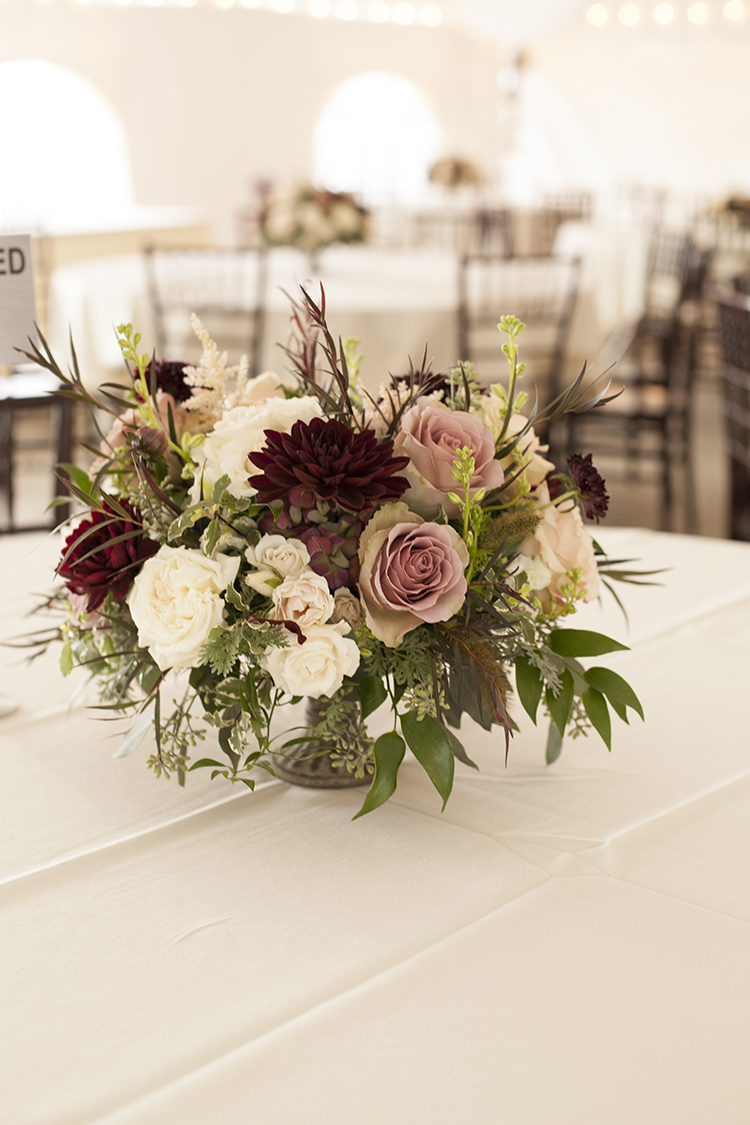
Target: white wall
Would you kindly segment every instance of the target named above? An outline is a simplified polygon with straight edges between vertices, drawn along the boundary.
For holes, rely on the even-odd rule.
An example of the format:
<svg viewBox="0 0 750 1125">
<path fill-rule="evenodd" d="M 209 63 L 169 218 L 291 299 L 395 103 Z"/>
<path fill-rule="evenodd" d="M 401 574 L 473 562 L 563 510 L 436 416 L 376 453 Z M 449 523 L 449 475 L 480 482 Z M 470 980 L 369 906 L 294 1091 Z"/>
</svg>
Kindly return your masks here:
<svg viewBox="0 0 750 1125">
<path fill-rule="evenodd" d="M 247 201 L 250 184 L 260 177 L 297 180 L 312 175 L 312 128 L 327 97 L 349 75 L 369 69 L 387 69 L 409 76 L 423 90 L 443 130 L 445 152 L 462 154 L 490 169 L 497 163 L 496 47 L 471 36 L 445 28 L 379 26 L 233 8 L 226 10 L 201 5 L 193 9 L 83 6 L 64 0 L 0 0 L 0 61 L 36 57 L 67 67 L 91 79 L 111 101 L 124 121 L 130 143 L 136 200 L 140 204 L 197 205 L 205 209 L 219 239 L 231 239 L 235 212 Z M 12 169 L 12 153 L 0 153 L 0 184 Z M 44 174 L 44 154 L 38 154 L 40 174 Z M 13 113 L 13 107 L 5 104 L 0 113 Z"/>
<path fill-rule="evenodd" d="M 706 191 L 713 196 L 740 187 L 750 194 L 750 27 L 720 24 L 720 15 L 714 27 L 647 27 L 631 29 L 614 25 L 600 30 L 586 25 L 582 16 L 563 33 L 534 46 L 529 54 L 527 78 L 534 104 L 556 102 L 555 112 L 547 112 L 547 123 L 569 119 L 573 126 L 566 137 L 561 137 L 552 161 L 569 182 L 581 184 L 615 180 Z"/>
</svg>

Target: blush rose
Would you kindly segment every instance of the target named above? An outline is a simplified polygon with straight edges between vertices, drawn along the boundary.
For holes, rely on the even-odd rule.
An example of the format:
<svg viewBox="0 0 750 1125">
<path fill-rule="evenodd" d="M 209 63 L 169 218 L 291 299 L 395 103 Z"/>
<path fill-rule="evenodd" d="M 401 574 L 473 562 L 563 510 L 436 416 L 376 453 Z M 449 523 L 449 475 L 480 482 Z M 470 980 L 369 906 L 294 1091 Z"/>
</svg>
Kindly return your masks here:
<svg viewBox="0 0 750 1125">
<path fill-rule="evenodd" d="M 454 461 L 458 450 L 464 447 L 471 449 L 475 459 L 475 470 L 470 482 L 472 495 L 482 487 L 489 491 L 500 487 L 504 480 L 504 470 L 495 457 L 495 440 L 491 429 L 477 416 L 464 411 L 452 411 L 445 405 L 421 399 L 403 415 L 401 427 L 394 444 L 394 455 L 410 457 L 410 463 L 404 471 L 412 486 L 404 495 L 404 499 L 411 509 L 427 519 L 438 515 L 442 506 L 450 519 L 460 515 L 460 507 L 448 499 L 447 493 L 456 491 L 457 483 L 452 474 Z"/>
<path fill-rule="evenodd" d="M 426 522 L 403 502 L 386 505 L 374 515 L 362 533 L 359 550 L 360 572 L 359 587 L 367 624 L 374 635 L 390 647 L 396 647 L 407 633 L 423 623 L 449 620 L 460 608 L 465 599 L 467 587 L 464 571 L 469 561 L 468 551 L 462 539 L 450 526 Z"/>
<path fill-rule="evenodd" d="M 592 538 L 585 528 L 577 505 L 562 508 L 549 504 L 549 493 L 545 483 L 538 490 L 542 519 L 534 533 L 523 541 L 519 552 L 533 559 L 539 557 L 551 573 L 551 579 L 547 588 L 551 600 L 560 604 L 565 600 L 561 589 L 569 580 L 566 574 L 573 569 L 581 569 L 581 586 L 585 590 L 584 601 L 589 602 L 598 598 L 601 586 Z"/>
</svg>

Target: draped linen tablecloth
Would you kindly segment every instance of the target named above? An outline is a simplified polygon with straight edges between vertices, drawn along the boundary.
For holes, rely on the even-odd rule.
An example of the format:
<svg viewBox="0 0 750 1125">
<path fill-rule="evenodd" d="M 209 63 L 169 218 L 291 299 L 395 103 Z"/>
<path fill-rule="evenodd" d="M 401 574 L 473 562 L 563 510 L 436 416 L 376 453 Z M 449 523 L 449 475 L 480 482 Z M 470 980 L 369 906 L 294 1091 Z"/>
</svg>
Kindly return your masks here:
<svg viewBox="0 0 750 1125">
<path fill-rule="evenodd" d="M 750 1044 L 750 545 L 611 528 L 599 536 L 611 552 L 670 569 L 659 587 L 625 589 L 630 631 L 611 600 L 575 620 L 632 644 L 631 651 L 599 659 L 627 677 L 644 701 L 647 722 L 617 723 L 611 755 L 596 737 L 570 742 L 552 768 L 544 765 L 544 735 L 513 708 L 520 725 L 505 768 L 502 738 L 472 728 L 465 741 L 481 772 L 460 766 L 445 813 L 423 770 L 407 756 L 393 800 L 352 824 L 363 791 L 312 791 L 269 779 L 253 794 L 192 774 L 185 789 L 152 778 L 144 766 L 145 744 L 130 759 L 111 760 L 119 739 L 69 697 L 78 684 L 57 676 L 54 653 L 25 668 L 5 649 L 2 692 L 16 696 L 20 709 L 0 722 L 0 996 L 0 1122 L 123 1125 L 363 1122 L 513 1123 L 739 1125 L 750 1120 L 747 1061 Z M 60 546 L 55 537 L 21 536 L 0 541 L 0 631 L 4 637 L 35 624 L 21 618 L 33 591 L 46 591 Z"/>
</svg>

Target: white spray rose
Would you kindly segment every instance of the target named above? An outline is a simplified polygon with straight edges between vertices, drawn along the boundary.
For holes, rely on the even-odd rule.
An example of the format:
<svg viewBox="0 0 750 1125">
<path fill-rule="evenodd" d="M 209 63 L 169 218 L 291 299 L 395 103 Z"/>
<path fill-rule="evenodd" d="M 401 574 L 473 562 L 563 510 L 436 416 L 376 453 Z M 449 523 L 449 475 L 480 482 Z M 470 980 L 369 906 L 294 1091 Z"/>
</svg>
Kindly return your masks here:
<svg viewBox="0 0 750 1125">
<path fill-rule="evenodd" d="M 273 589 L 272 594 L 276 619 L 295 621 L 305 632 L 307 627 L 322 624 L 331 617 L 334 607 L 334 600 L 325 578 L 309 569 L 301 575 L 287 577 L 280 585 Z"/>
<path fill-rule="evenodd" d="M 259 472 L 248 460 L 248 454 L 263 449 L 266 443 L 265 430 L 289 433 L 297 420 L 309 423 L 313 417 L 322 417 L 322 411 L 317 399 L 309 395 L 290 399 L 270 398 L 261 405 L 237 406 L 224 412 L 202 444 L 191 452 L 196 465 L 195 478 L 191 491 L 191 503 L 200 501 L 202 483 L 203 497 L 210 496 L 217 481 L 225 474 L 230 477 L 229 492 L 236 497 L 251 497 L 256 492 L 247 479 Z"/>
<path fill-rule="evenodd" d="M 220 554 L 214 559 L 207 558 L 200 550 L 163 546 L 143 566 L 128 597 L 128 606 L 138 630 L 138 643 L 147 648 L 161 669 L 195 667 L 201 650 L 212 629 L 222 624 L 224 613 L 222 592 L 237 574 L 240 559 Z"/>
<path fill-rule="evenodd" d="M 335 625 L 327 624 L 311 626 L 305 630 L 306 641 L 300 645 L 296 637 L 291 635 L 289 647 L 270 649 L 261 661 L 270 673 L 276 686 L 290 695 L 313 697 L 331 696 L 341 687 L 344 677 L 353 675 L 359 666 L 360 654 L 356 641 L 344 635 L 348 628 L 343 622 Z"/>
<path fill-rule="evenodd" d="M 548 587 L 552 579 L 552 573 L 541 557 L 532 558 L 522 554 L 517 554 L 513 560 L 514 568 L 512 577 L 515 581 L 519 575 L 523 573 L 531 591 L 539 590 Z"/>
<path fill-rule="evenodd" d="M 301 541 L 287 538 L 281 535 L 264 535 L 256 546 L 247 548 L 245 554 L 249 563 L 259 569 L 245 576 L 246 584 L 260 593 L 270 597 L 275 584 L 271 580 L 280 578 L 297 577 L 308 569 L 310 558 L 307 548 Z"/>
</svg>

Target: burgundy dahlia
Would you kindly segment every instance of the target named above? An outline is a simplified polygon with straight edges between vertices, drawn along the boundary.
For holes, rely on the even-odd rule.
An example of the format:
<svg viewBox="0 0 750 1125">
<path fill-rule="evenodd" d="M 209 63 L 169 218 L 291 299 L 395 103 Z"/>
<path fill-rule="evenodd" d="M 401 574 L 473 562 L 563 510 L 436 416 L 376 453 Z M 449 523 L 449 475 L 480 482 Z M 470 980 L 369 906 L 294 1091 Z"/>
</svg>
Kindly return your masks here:
<svg viewBox="0 0 750 1125">
<path fill-rule="evenodd" d="M 408 457 L 393 457 L 393 441 L 379 440 L 372 431 L 354 432 L 338 420 L 315 418 L 309 423 L 295 422 L 290 434 L 266 430 L 266 449 L 248 454 L 250 462 L 263 471 L 249 478 L 261 503 L 286 499 L 292 490 L 300 487 L 325 506 L 337 506 L 351 513 L 361 513 L 386 502 L 399 499 L 410 485 L 406 478 L 395 475 L 409 463 Z"/>
<path fill-rule="evenodd" d="M 584 507 L 587 519 L 598 521 L 606 515 L 610 498 L 606 490 L 605 481 L 592 462 L 592 455 L 573 454 L 567 460 L 570 477 L 570 483 L 577 492 Z M 550 477 L 548 481 L 550 498 L 554 499 L 567 490 L 565 479 Z"/>
<path fill-rule="evenodd" d="M 156 391 L 161 390 L 171 395 L 176 402 L 183 402 L 191 396 L 192 388 L 185 384 L 183 370 L 186 365 L 186 361 L 163 361 L 155 362 L 155 381 Z M 144 373 L 147 386 L 151 385 L 152 361 Z M 140 399 L 137 391 L 136 396 Z"/>
<path fill-rule="evenodd" d="M 106 504 L 106 511 L 92 511 L 89 517 L 83 520 L 66 539 L 63 557 L 56 570 L 72 593 L 87 596 L 86 612 L 97 610 L 110 590 L 116 601 L 122 601 L 128 593 L 137 572 L 145 561 L 159 550 L 159 544 L 143 534 L 140 524 L 121 517 Z M 127 500 L 121 500 L 122 507 L 135 520 L 137 514 Z"/>
</svg>

